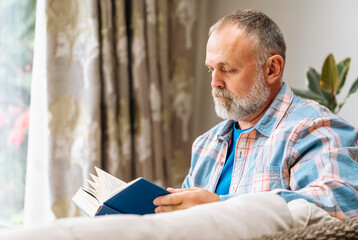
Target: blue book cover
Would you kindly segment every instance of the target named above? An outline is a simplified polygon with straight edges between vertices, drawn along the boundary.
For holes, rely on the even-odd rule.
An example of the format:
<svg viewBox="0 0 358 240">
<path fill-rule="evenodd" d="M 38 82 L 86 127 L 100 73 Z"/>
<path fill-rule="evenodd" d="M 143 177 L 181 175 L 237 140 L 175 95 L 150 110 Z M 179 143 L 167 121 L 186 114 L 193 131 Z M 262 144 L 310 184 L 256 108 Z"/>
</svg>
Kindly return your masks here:
<svg viewBox="0 0 358 240">
<path fill-rule="evenodd" d="M 98 209 L 98 210 L 96 214 L 94 215 L 97 216 L 105 215 L 114 214 L 121 214 L 121 212 L 114 209 L 104 204 Z"/>
<path fill-rule="evenodd" d="M 153 201 L 156 197 L 168 194 L 170 194 L 170 192 L 163 188 L 149 181 L 144 178 L 139 178 L 128 186 L 103 203 L 105 205 L 122 213 L 143 215 L 146 214 L 155 213 L 155 209 L 156 207 L 153 203 Z"/>
</svg>

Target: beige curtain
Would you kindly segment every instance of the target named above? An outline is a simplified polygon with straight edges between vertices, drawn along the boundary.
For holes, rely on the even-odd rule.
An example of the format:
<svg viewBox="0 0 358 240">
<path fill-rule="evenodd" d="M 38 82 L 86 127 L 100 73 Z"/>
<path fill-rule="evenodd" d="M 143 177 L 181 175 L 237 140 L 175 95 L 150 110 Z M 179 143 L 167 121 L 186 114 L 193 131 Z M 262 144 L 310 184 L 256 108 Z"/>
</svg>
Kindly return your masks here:
<svg viewBox="0 0 358 240">
<path fill-rule="evenodd" d="M 79 215 L 79 211 L 69 200 L 93 171 L 93 166 L 97 166 L 126 181 L 142 176 L 156 182 L 160 185 L 178 187 L 187 172 L 190 161 L 190 149 L 193 138 L 192 133 L 192 126 L 195 61 L 195 54 L 199 1 L 185 0 L 38 0 L 35 45 L 35 53 L 32 91 L 25 205 L 25 224 L 48 222 L 56 218 Z"/>
</svg>

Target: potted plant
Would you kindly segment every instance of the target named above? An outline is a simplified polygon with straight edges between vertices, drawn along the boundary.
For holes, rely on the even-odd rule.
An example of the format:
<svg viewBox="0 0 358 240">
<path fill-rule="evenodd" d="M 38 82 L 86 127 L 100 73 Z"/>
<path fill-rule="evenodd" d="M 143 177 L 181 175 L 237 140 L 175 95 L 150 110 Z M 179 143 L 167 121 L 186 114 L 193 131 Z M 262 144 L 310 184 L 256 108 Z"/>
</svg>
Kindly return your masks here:
<svg viewBox="0 0 358 240">
<path fill-rule="evenodd" d="M 310 67 L 307 72 L 306 76 L 308 81 L 308 90 L 293 89 L 293 92 L 298 96 L 307 99 L 315 100 L 316 101 L 330 109 L 333 113 L 338 114 L 342 107 L 346 102 L 348 98 L 358 90 L 358 77 L 354 82 L 351 87 L 346 97 L 340 102 L 337 101 L 337 95 L 340 94 L 343 87 L 345 83 L 348 72 L 350 68 L 351 58 L 346 58 L 342 60 L 337 64 L 336 63 L 333 54 L 329 54 L 326 58 L 322 67 L 321 74 L 318 73 L 315 69 Z"/>
</svg>

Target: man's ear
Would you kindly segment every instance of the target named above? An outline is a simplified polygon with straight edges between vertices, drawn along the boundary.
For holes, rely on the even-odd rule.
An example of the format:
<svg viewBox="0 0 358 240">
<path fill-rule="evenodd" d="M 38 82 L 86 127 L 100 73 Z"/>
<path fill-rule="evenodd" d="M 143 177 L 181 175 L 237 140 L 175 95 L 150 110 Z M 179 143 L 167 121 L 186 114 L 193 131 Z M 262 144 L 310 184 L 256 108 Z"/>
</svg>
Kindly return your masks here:
<svg viewBox="0 0 358 240">
<path fill-rule="evenodd" d="M 279 55 L 274 55 L 270 57 L 269 57 L 266 62 L 265 65 L 265 77 L 268 84 L 273 84 L 280 80 L 283 72 L 284 66 L 284 59 Z"/>
</svg>

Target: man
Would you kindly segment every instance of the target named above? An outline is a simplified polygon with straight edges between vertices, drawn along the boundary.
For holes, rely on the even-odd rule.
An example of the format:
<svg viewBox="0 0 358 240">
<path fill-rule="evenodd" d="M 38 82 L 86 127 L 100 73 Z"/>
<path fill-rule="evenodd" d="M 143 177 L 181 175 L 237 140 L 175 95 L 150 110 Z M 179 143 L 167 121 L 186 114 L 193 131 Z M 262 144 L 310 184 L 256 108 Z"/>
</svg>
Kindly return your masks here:
<svg viewBox="0 0 358 240">
<path fill-rule="evenodd" d="M 357 163 L 358 149 L 357 133 L 353 127 L 324 107 L 313 101 L 308 101 L 295 97 L 290 89 L 282 80 L 285 58 L 286 45 L 281 32 L 276 24 L 261 12 L 249 10 L 238 10 L 225 16 L 210 28 L 206 52 L 206 64 L 212 76 L 211 86 L 217 115 L 226 120 L 196 139 L 193 144 L 191 168 L 183 184 L 183 189 L 169 189 L 173 194 L 156 198 L 153 203 L 158 206 L 155 212 L 165 212 L 188 208 L 195 205 L 225 200 L 235 196 L 255 192 L 273 191 L 289 202 L 296 199 L 304 199 L 314 203 L 325 210 L 331 215 L 340 219 L 358 216 L 358 167 Z"/>
</svg>

